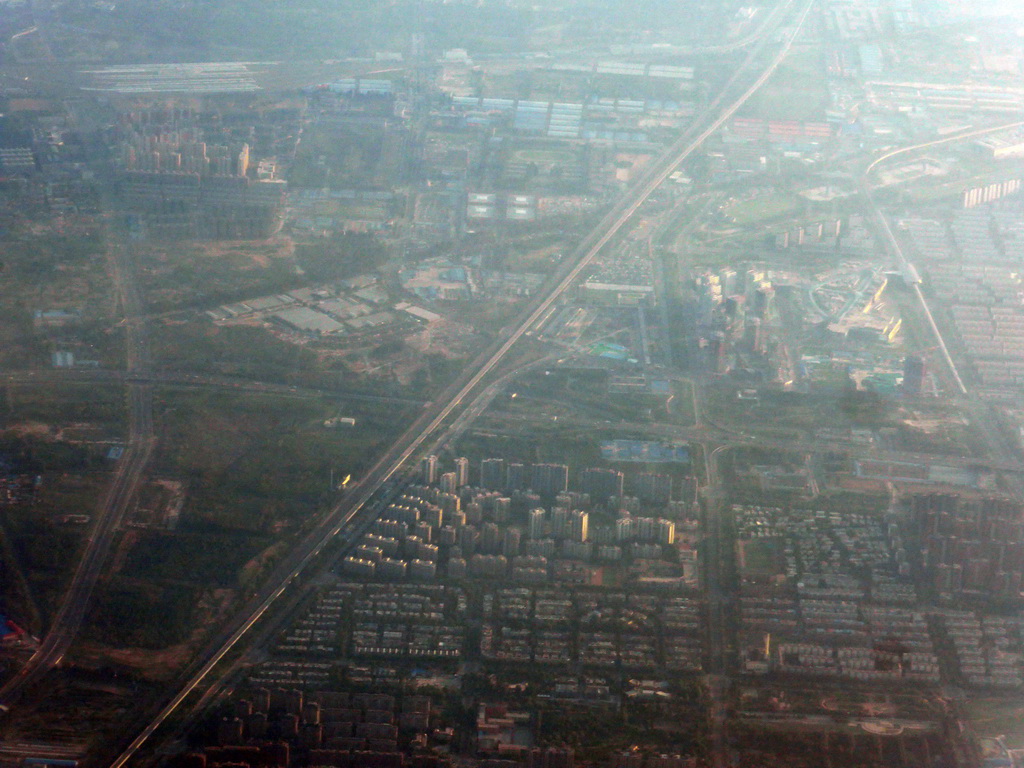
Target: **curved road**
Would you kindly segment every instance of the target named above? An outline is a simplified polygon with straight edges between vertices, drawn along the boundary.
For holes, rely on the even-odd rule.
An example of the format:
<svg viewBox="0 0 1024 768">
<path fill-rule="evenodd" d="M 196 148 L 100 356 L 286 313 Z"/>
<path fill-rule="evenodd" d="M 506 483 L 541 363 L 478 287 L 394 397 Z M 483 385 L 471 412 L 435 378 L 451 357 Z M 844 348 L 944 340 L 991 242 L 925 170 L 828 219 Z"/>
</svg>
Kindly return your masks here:
<svg viewBox="0 0 1024 768">
<path fill-rule="evenodd" d="M 1013 495 L 1019 499 L 1024 499 L 1024 480 L 1012 473 L 1021 467 L 1018 446 L 1004 434 L 999 416 L 983 401 L 980 392 L 969 390 L 961 377 L 919 284 L 915 283 L 911 286 L 916 300 L 926 319 L 931 333 L 955 384 L 961 395 L 966 396 L 966 404 L 971 420 L 987 445 L 992 465 L 1004 472 L 1003 477 Z M 872 196 L 872 191 L 868 184 L 868 175 L 883 161 L 898 155 L 933 146 L 957 141 L 1020 126 L 1024 123 L 1016 122 L 980 129 L 974 129 L 937 140 L 895 150 L 876 159 L 864 171 L 860 180 L 861 192 L 876 218 L 901 269 L 906 269 L 909 264 L 885 214 L 881 210 Z"/>
<path fill-rule="evenodd" d="M 949 136 L 893 150 L 882 155 L 870 163 L 862 173 L 860 185 L 862 194 L 867 202 L 886 237 L 890 250 L 896 258 L 901 270 L 906 274 L 909 263 L 894 233 L 888 220 L 875 201 L 868 183 L 869 176 L 876 167 L 894 157 L 924 149 L 1024 126 L 1024 122 L 1019 121 L 978 129 L 972 129 Z M 952 378 L 960 393 L 966 395 L 968 391 L 952 357 L 919 285 L 915 282 L 912 286 L 915 297 L 927 320 L 929 327 Z"/>
</svg>

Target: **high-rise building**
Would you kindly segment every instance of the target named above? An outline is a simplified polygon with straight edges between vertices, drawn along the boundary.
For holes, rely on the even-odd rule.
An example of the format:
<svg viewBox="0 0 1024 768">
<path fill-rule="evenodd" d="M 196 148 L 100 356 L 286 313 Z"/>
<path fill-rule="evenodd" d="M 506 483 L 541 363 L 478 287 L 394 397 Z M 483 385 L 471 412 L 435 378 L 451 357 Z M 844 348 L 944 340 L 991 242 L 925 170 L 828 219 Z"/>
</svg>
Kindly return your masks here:
<svg viewBox="0 0 1024 768">
<path fill-rule="evenodd" d="M 241 745 L 243 742 L 243 722 L 240 718 L 234 717 L 232 718 L 222 718 L 218 725 L 217 734 L 217 741 L 222 746 L 230 746 Z"/>
<path fill-rule="evenodd" d="M 440 489 L 445 493 L 454 494 L 458 488 L 457 473 L 455 472 L 447 472 L 440 475 L 439 482 Z"/>
<path fill-rule="evenodd" d="M 236 166 L 236 172 L 238 176 L 246 176 L 249 166 L 249 157 L 250 149 L 248 143 L 243 143 L 242 147 L 237 157 Z"/>
<path fill-rule="evenodd" d="M 468 557 L 476 553 L 479 546 L 480 534 L 478 530 L 473 526 L 468 525 L 457 529 L 457 543 L 463 554 Z"/>
<path fill-rule="evenodd" d="M 755 353 L 762 354 L 766 349 L 764 328 L 761 318 L 754 317 L 748 320 L 745 327 L 744 332 L 743 344 L 749 350 Z"/>
<path fill-rule="evenodd" d="M 659 518 L 656 522 L 656 540 L 657 542 L 671 545 L 675 543 L 675 523 L 669 520 Z"/>
<path fill-rule="evenodd" d="M 531 539 L 526 542 L 525 551 L 526 556 L 531 557 L 541 557 L 548 558 L 554 556 L 556 549 L 556 543 L 554 539 L 550 538 L 540 538 L 538 539 Z"/>
<path fill-rule="evenodd" d="M 504 459 L 500 458 L 486 458 L 481 461 L 480 486 L 485 489 L 492 490 L 504 490 L 506 486 L 506 463 Z"/>
<path fill-rule="evenodd" d="M 418 518 L 435 528 L 440 526 L 442 522 L 442 511 L 441 507 L 435 504 L 426 504 L 420 509 Z"/>
<path fill-rule="evenodd" d="M 738 286 L 737 272 L 729 267 L 721 270 L 718 274 L 723 296 L 728 297 L 736 293 Z"/>
<path fill-rule="evenodd" d="M 775 292 L 770 283 L 763 283 L 753 292 L 752 315 L 765 320 L 772 313 L 774 305 Z"/>
<path fill-rule="evenodd" d="M 483 524 L 480 530 L 479 546 L 482 551 L 488 554 L 497 554 L 502 542 L 502 534 L 499 528 L 496 524 L 488 522 Z"/>
<path fill-rule="evenodd" d="M 506 529 L 503 535 L 502 546 L 502 554 L 510 558 L 518 555 L 521 547 L 522 535 L 521 529 L 517 527 L 511 527 Z"/>
<path fill-rule="evenodd" d="M 503 496 L 495 499 L 493 507 L 493 518 L 496 523 L 503 523 L 507 521 L 511 508 L 511 499 Z"/>
<path fill-rule="evenodd" d="M 636 487 L 638 496 L 643 503 L 666 504 L 672 499 L 673 481 L 671 476 L 653 473 L 642 473 L 637 476 Z"/>
<path fill-rule="evenodd" d="M 588 540 L 589 536 L 589 516 L 587 512 L 580 510 L 573 510 L 569 515 L 567 538 L 575 542 L 583 542 Z"/>
<path fill-rule="evenodd" d="M 680 490 L 680 499 L 685 502 L 690 504 L 694 504 L 698 502 L 699 484 L 696 477 L 689 475 L 682 479 Z"/>
<path fill-rule="evenodd" d="M 650 543 L 673 544 L 675 540 L 675 524 L 671 521 L 661 518 L 637 517 L 625 516 L 616 521 L 615 537 L 618 542 L 634 541 L 641 543 Z"/>
<path fill-rule="evenodd" d="M 465 516 L 461 509 L 461 503 L 459 497 L 454 494 L 446 493 L 439 499 L 442 512 L 442 524 L 446 525 L 450 524 L 465 525 Z"/>
<path fill-rule="evenodd" d="M 919 355 L 909 355 L 904 359 L 903 382 L 903 391 L 905 395 L 916 397 L 922 394 L 927 374 L 927 367 L 925 359 Z"/>
<path fill-rule="evenodd" d="M 568 526 L 569 514 L 569 510 L 564 507 L 555 506 L 550 510 L 548 530 L 551 536 L 559 540 L 564 537 Z"/>
<path fill-rule="evenodd" d="M 465 457 L 459 457 L 455 459 L 455 471 L 457 487 L 462 487 L 469 484 L 469 459 Z"/>
<path fill-rule="evenodd" d="M 537 464 L 532 467 L 530 488 L 539 494 L 552 497 L 567 490 L 568 466 L 563 464 Z"/>
<path fill-rule="evenodd" d="M 423 483 L 430 485 L 434 484 L 437 480 L 438 464 L 438 459 L 436 455 L 429 455 L 422 459 L 421 464 L 421 479 Z"/>
<path fill-rule="evenodd" d="M 525 490 L 528 486 L 528 481 L 527 466 L 521 463 L 509 463 L 507 469 L 507 489 L 512 491 Z"/>
<path fill-rule="evenodd" d="M 622 498 L 624 474 L 618 470 L 599 468 L 589 468 L 582 471 L 580 482 L 582 491 L 588 494 L 595 503 L 606 503 L 610 497 Z"/>
<path fill-rule="evenodd" d="M 532 539 L 540 538 L 544 536 L 546 532 L 546 511 L 542 508 L 531 509 L 528 515 L 528 536 Z"/>
</svg>

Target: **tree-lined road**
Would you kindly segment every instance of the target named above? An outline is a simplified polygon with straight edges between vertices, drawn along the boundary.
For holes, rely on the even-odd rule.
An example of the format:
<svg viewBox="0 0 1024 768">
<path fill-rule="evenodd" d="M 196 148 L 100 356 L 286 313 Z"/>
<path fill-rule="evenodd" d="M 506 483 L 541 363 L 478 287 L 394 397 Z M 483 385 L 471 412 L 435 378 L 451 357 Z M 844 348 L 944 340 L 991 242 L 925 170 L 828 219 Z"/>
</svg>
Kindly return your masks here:
<svg viewBox="0 0 1024 768">
<path fill-rule="evenodd" d="M 404 397 L 384 395 L 373 395 L 360 391 L 352 392 L 341 389 L 291 385 L 218 375 L 175 371 L 125 371 L 106 369 L 55 369 L 46 369 L 0 373 L 0 385 L 29 386 L 44 384 L 70 382 L 122 382 L 128 384 L 170 386 L 189 388 L 206 388 L 237 392 L 247 392 L 299 398 L 320 397 L 378 404 L 390 404 L 424 407 L 427 401 Z"/>
</svg>

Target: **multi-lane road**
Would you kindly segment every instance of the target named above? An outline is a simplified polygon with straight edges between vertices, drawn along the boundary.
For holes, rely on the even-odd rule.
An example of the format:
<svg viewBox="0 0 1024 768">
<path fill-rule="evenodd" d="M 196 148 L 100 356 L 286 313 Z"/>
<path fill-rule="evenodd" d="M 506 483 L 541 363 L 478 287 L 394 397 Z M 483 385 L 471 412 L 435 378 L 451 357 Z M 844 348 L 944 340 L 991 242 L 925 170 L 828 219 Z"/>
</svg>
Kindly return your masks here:
<svg viewBox="0 0 1024 768">
<path fill-rule="evenodd" d="M 789 51 L 814 2 L 806 0 L 793 12 L 794 0 L 787 0 L 773 22 L 761 29 L 761 37 L 742 66 L 707 112 L 686 131 L 599 222 L 549 283 L 547 291 L 524 313 L 505 338 L 493 343 L 439 399 L 427 409 L 345 498 L 283 562 L 238 618 L 223 630 L 201 657 L 187 681 L 137 737 L 133 739 L 110 765 L 120 768 L 130 762 L 157 729 L 173 715 L 190 694 L 200 688 L 212 671 L 284 593 L 290 583 L 350 524 L 363 507 L 453 415 L 469 404 L 473 392 L 498 368 L 504 364 L 514 346 L 537 330 L 537 326 L 602 249 L 614 238 L 658 186 L 768 80 Z M 757 59 L 790 13 L 793 19 L 775 55 L 757 71 Z M 737 96 L 737 83 L 751 75 L 753 81 Z"/>
</svg>

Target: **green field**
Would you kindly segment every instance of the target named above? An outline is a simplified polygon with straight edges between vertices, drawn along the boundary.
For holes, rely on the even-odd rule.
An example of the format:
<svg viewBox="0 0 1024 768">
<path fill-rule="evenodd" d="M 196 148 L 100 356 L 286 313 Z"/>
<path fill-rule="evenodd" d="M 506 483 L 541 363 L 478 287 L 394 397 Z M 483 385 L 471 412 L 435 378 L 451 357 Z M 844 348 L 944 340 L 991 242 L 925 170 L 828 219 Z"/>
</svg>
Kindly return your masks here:
<svg viewBox="0 0 1024 768">
<path fill-rule="evenodd" d="M 154 463 L 159 472 L 187 483 L 189 495 L 182 517 L 181 532 L 244 531 L 254 536 L 302 528 L 309 524 L 333 496 L 328 485 L 332 470 L 339 479 L 348 473 L 358 478 L 404 425 L 409 414 L 392 406 L 387 408 L 319 399 L 250 394 L 240 397 L 231 391 L 222 393 L 164 389 L 157 393 L 158 423 L 163 437 Z M 340 415 L 355 417 L 357 425 L 345 430 L 324 428 L 324 420 Z"/>
<path fill-rule="evenodd" d="M 688 426 L 696 423 L 696 415 L 694 411 L 693 384 L 687 381 L 673 381 L 672 386 L 673 394 L 667 408 L 670 420 L 674 423 Z"/>
<path fill-rule="evenodd" d="M 527 163 L 534 163 L 538 165 L 547 165 L 570 164 L 574 162 L 575 158 L 572 152 L 556 149 L 525 148 L 514 150 L 509 157 L 510 162 Z"/>
<path fill-rule="evenodd" d="M 763 578 L 773 576 L 781 571 L 779 554 L 777 541 L 773 539 L 760 539 L 758 540 L 748 540 L 739 542 L 741 566 L 744 575 Z"/>
<path fill-rule="evenodd" d="M 750 200 L 740 201 L 725 208 L 723 212 L 737 225 L 745 226 L 778 219 L 798 214 L 803 209 L 803 201 L 798 196 L 789 194 L 777 194 L 770 197 L 760 197 Z"/>
<path fill-rule="evenodd" d="M 1006 736 L 1006 746 L 1011 749 L 1024 749 L 1024 707 L 1018 698 L 984 697 L 973 697 L 963 705 L 968 719 L 979 737 L 989 737 Z"/>
</svg>

